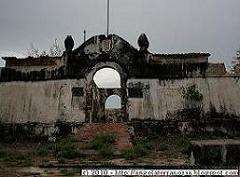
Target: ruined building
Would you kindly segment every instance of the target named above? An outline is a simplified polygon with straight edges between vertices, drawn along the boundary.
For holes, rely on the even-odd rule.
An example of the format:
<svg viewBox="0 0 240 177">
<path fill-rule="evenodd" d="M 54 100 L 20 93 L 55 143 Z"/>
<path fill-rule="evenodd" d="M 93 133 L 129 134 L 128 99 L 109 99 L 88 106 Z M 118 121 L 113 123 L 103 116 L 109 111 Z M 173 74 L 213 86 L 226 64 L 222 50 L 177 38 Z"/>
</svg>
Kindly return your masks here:
<svg viewBox="0 0 240 177">
<path fill-rule="evenodd" d="M 22 129 L 29 129 L 37 134 L 48 135 L 58 132 L 65 131 L 74 132 L 74 128 L 89 122 L 125 122 L 134 127 L 136 131 L 143 132 L 153 131 L 160 132 L 164 130 L 193 134 L 205 132 L 210 133 L 219 133 L 233 136 L 239 135 L 240 107 L 240 75 L 227 74 L 224 64 L 212 64 L 208 62 L 209 53 L 163 54 L 154 54 L 148 51 L 149 42 L 145 34 L 140 35 L 138 41 L 139 49 L 135 48 L 125 40 L 113 34 L 108 36 L 100 35 L 92 37 L 75 49 L 72 37 L 68 36 L 65 40 L 65 50 L 62 57 L 46 57 L 18 59 L 13 57 L 5 57 L 6 67 L 0 69 L 0 120 L 3 131 Z M 108 89 L 98 88 L 93 80 L 94 74 L 102 68 L 114 68 L 121 76 L 121 88 L 114 88 Z M 105 103 L 110 95 L 118 95 L 121 100 L 121 109 L 105 109 Z"/>
</svg>

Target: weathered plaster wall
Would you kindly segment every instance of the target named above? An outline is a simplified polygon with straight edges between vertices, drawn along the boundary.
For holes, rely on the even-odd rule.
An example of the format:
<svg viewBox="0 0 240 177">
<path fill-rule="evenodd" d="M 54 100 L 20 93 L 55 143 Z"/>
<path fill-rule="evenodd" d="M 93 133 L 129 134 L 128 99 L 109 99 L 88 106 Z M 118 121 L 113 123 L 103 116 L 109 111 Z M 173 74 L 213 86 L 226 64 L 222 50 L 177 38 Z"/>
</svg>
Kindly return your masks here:
<svg viewBox="0 0 240 177">
<path fill-rule="evenodd" d="M 128 98 L 128 107 L 127 111 L 129 115 L 129 120 L 136 119 L 145 119 L 162 120 L 175 118 L 173 115 L 178 113 L 186 108 L 190 108 L 183 96 L 183 88 L 187 88 L 195 84 L 198 91 L 203 95 L 203 99 L 199 104 L 203 109 L 206 114 L 213 110 L 219 113 L 240 116 L 240 84 L 239 77 L 208 77 L 206 78 L 193 78 L 177 80 L 140 79 L 132 79 L 128 80 L 128 87 L 132 87 L 141 85 L 143 92 L 143 98 Z M 20 81 L 16 82 L 4 82 L 0 83 L 0 121 L 4 123 L 26 123 L 30 122 L 47 123 L 53 123 L 57 121 L 70 122 L 85 122 L 86 101 L 85 96 L 86 79 L 78 80 L 61 80 L 49 81 L 27 82 Z M 72 88 L 82 89 L 83 95 L 80 95 L 76 92 L 74 96 Z"/>
<path fill-rule="evenodd" d="M 85 122 L 85 98 L 82 96 L 72 96 L 72 88 L 85 88 L 85 80 L 56 80 L 54 81 L 23 82 L 22 81 L 14 82 L 4 82 L 0 83 L 0 122 L 7 123 L 25 123 L 29 122 L 48 123 L 55 123 L 56 121 L 77 122 Z"/>
<path fill-rule="evenodd" d="M 173 118 L 174 113 L 178 113 L 185 108 L 189 108 L 186 101 L 183 97 L 183 87 L 185 89 L 194 84 L 196 85 L 197 89 L 203 96 L 203 100 L 198 104 L 202 107 L 205 114 L 213 110 L 219 113 L 240 116 L 240 84 L 239 77 L 208 77 L 206 78 L 193 78 L 177 80 L 169 80 L 147 79 L 132 79 L 128 80 L 128 87 L 134 87 L 138 83 L 142 83 L 143 98 L 128 98 L 129 119 L 149 119 L 160 120 L 169 119 Z"/>
</svg>

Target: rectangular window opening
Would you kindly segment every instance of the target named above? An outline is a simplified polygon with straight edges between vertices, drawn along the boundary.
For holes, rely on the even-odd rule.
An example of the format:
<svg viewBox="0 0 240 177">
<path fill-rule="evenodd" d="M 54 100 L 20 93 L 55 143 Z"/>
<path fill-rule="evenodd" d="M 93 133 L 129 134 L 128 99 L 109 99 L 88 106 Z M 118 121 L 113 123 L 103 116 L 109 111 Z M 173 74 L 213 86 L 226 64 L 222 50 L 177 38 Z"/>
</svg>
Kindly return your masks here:
<svg viewBox="0 0 240 177">
<path fill-rule="evenodd" d="M 128 88 L 128 96 L 131 98 L 143 98 L 143 93 L 142 88 Z"/>
<path fill-rule="evenodd" d="M 72 96 L 81 97 L 79 96 L 84 96 L 84 89 L 81 87 L 73 87 L 72 90 Z"/>
</svg>

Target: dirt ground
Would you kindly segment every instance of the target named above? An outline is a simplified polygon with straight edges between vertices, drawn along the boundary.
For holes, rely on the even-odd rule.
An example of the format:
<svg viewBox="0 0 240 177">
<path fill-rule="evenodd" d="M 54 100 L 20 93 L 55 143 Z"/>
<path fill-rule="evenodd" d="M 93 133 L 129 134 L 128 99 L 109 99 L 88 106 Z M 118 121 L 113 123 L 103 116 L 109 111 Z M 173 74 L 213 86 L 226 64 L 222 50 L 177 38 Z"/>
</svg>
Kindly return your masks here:
<svg viewBox="0 0 240 177">
<path fill-rule="evenodd" d="M 72 137 L 62 138 L 58 143 L 32 143 L 26 142 L 16 143 L 18 142 L 10 143 L 0 143 L 0 177 L 31 176 L 37 176 L 35 177 L 44 176 L 80 176 L 80 170 L 81 166 L 112 166 L 145 165 L 164 165 L 168 166 L 177 165 L 189 165 L 189 155 L 185 152 L 186 148 L 184 142 L 178 142 L 173 138 L 160 138 L 156 140 L 141 140 L 138 142 L 134 143 L 134 147 L 123 152 L 119 152 L 114 146 L 110 149 L 106 148 L 107 146 L 111 147 L 110 143 L 105 146 L 106 141 L 102 144 L 101 138 L 88 143 L 75 141 Z"/>
</svg>

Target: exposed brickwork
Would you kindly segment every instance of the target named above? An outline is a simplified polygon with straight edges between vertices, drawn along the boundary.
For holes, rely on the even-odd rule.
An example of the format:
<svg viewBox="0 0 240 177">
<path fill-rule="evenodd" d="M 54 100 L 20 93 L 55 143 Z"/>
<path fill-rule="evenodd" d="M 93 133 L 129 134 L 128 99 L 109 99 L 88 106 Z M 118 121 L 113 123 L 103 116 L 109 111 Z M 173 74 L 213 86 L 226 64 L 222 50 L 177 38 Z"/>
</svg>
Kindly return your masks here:
<svg viewBox="0 0 240 177">
<path fill-rule="evenodd" d="M 116 136 L 115 148 L 118 150 L 122 150 L 127 149 L 132 147 L 131 139 L 128 130 L 128 125 L 124 123 L 90 123 L 86 124 L 82 127 L 78 129 L 77 136 L 78 140 L 81 141 L 88 141 L 92 140 L 95 136 L 102 134 L 115 134 Z"/>
</svg>

